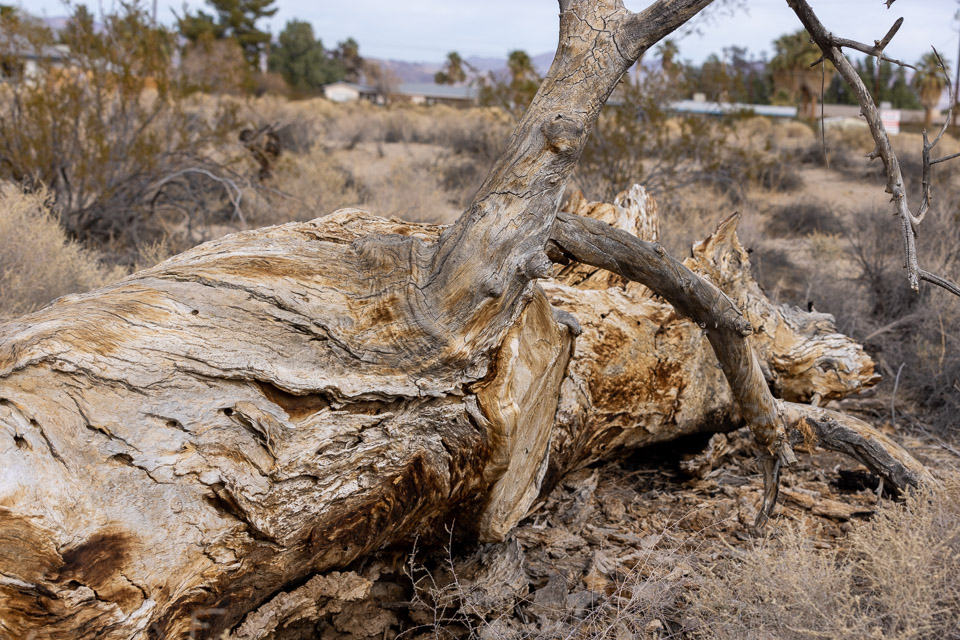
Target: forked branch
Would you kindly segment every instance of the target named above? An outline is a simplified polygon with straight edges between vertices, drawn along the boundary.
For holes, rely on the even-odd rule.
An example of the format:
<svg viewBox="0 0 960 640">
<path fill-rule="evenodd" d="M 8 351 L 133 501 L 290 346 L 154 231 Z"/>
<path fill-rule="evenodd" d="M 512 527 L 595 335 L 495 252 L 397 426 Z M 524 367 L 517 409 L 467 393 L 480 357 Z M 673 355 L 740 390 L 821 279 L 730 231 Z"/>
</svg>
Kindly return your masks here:
<svg viewBox="0 0 960 640">
<path fill-rule="evenodd" d="M 903 23 L 903 18 L 899 18 L 892 26 L 884 37 L 879 40 L 874 41 L 874 45 L 869 45 L 853 40 L 844 38 L 840 38 L 830 35 L 830 45 L 840 48 L 849 48 L 860 51 L 868 55 L 876 57 L 881 60 L 893 63 L 908 68 L 915 69 L 914 66 L 898 60 L 886 57 L 883 52 L 885 48 L 896 34 Z M 809 66 L 815 66 L 823 60 L 823 55 L 821 58 Z"/>
<path fill-rule="evenodd" d="M 938 159 L 932 162 L 930 158 L 930 153 L 939 142 L 945 133 L 950 122 L 954 106 L 951 100 L 946 118 L 933 142 L 929 142 L 927 131 L 923 130 L 922 169 L 922 188 L 921 203 L 916 216 L 911 218 L 915 230 L 923 220 L 928 212 L 931 199 L 931 186 L 932 182 L 931 169 L 932 164 L 950 159 L 950 157 Z M 952 95 L 952 86 L 944 62 L 934 47 L 933 51 L 944 76 L 948 95 Z"/>
<path fill-rule="evenodd" d="M 930 166 L 946 158 L 931 163 L 929 156 L 930 152 L 943 135 L 946 125 L 931 144 L 924 133 L 923 201 L 916 216 L 910 210 L 900 166 L 882 122 L 879 110 L 864 83 L 850 62 L 840 49 L 842 41 L 834 37 L 823 25 L 805 0 L 786 0 L 801 21 L 813 40 L 820 48 L 824 57 L 832 62 L 838 71 L 851 87 L 856 95 L 876 146 L 869 156 L 873 158 L 880 157 L 884 165 L 887 179 L 887 190 L 892 196 L 895 212 L 900 224 L 904 253 L 904 263 L 911 288 L 917 292 L 921 280 L 937 285 L 960 297 L 960 287 L 947 279 L 919 268 L 916 246 L 917 229 L 929 209 L 930 191 Z M 876 45 L 879 50 L 881 43 L 885 46 L 896 31 L 895 27 Z M 948 113 L 947 122 L 951 119 Z"/>
</svg>

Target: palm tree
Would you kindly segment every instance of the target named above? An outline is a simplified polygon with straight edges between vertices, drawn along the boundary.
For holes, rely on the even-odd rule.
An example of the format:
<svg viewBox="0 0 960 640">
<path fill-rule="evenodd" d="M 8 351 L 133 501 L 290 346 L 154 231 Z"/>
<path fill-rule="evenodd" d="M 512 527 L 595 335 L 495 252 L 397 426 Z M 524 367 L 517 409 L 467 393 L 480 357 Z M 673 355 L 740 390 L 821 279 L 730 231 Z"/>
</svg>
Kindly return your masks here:
<svg viewBox="0 0 960 640">
<path fill-rule="evenodd" d="M 773 74 L 775 91 L 785 91 L 795 102 L 798 98 L 801 104 L 799 114 L 801 118 L 810 119 L 815 117 L 818 95 L 822 87 L 830 84 L 834 68 L 827 62 L 824 69 L 812 67 L 821 57 L 821 51 L 811 40 L 806 30 L 801 30 L 794 33 L 783 35 L 774 42 L 775 54 L 769 66 Z"/>
<path fill-rule="evenodd" d="M 656 48 L 656 54 L 660 60 L 663 71 L 669 76 L 672 76 L 676 68 L 676 61 L 679 55 L 679 49 L 675 41 L 671 39 L 666 39 Z"/>
<path fill-rule="evenodd" d="M 916 71 L 913 77 L 912 83 L 925 110 L 924 128 L 928 129 L 932 124 L 933 111 L 938 105 L 945 87 L 948 70 L 944 64 L 942 68 L 939 56 L 932 52 L 924 55 L 916 65 Z"/>
<path fill-rule="evenodd" d="M 436 84 L 455 84 L 463 82 L 466 80 L 465 62 L 457 51 L 453 51 L 448 54 L 446 63 L 444 69 L 435 73 L 435 80 Z"/>
</svg>

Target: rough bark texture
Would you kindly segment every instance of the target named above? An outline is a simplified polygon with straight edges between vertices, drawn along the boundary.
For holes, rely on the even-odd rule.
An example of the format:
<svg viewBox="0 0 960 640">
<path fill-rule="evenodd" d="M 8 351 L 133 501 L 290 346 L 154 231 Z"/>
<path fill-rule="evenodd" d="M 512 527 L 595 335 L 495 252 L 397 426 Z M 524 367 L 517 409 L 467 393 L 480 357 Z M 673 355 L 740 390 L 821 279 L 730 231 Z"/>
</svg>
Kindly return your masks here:
<svg viewBox="0 0 960 640">
<path fill-rule="evenodd" d="M 459 504 L 458 525 L 495 539 L 513 525 L 537 495 L 561 380 L 572 345 L 568 328 L 555 322 L 545 297 L 538 289 L 506 332 L 493 366 L 465 385 L 465 372 L 450 369 L 406 370 L 402 362 L 402 303 L 384 294 L 384 282 L 364 278 L 370 236 L 385 246 L 416 237 L 426 245 L 436 240 L 438 229 L 381 220 L 353 210 L 316 221 L 234 235 L 198 248 L 93 294 L 68 297 L 5 328 L 0 355 L 0 466 L 3 470 L 0 528 L 4 631 L 20 638 L 36 628 L 48 637 L 127 637 L 138 632 L 165 638 L 187 633 L 201 611 L 213 611 L 208 629 L 214 634 L 268 594 L 315 571 L 344 565 L 368 551 L 430 526 Z M 362 338 L 379 360 L 347 347 Z"/>
<path fill-rule="evenodd" d="M 603 101 L 638 55 L 710 1 L 660 0 L 641 14 L 631 14 L 616 0 L 563 0 L 557 59 L 502 157 L 461 220 L 446 229 L 386 221 L 352 209 L 315 221 L 237 234 L 209 243 L 91 294 L 69 296 L 0 330 L 0 636 L 43 638 L 167 638 L 216 636 L 281 591 L 294 592 L 315 573 L 339 568 L 373 550 L 456 520 L 458 529 L 482 540 L 498 540 L 526 513 L 545 484 L 556 408 L 577 328 L 569 313 L 555 312 L 536 280 L 552 272 L 546 252 L 550 240 L 582 260 L 644 283 L 703 326 L 740 411 L 767 453 L 789 459 L 788 433 L 747 337 L 751 325 L 716 287 L 643 241 L 601 222 L 555 212 L 565 185 Z M 586 420 L 568 467 L 600 454 L 589 442 L 615 439 L 589 433 L 600 423 Z M 662 392 L 662 416 L 670 413 L 679 390 Z M 692 331 L 685 342 L 703 358 L 704 342 Z M 664 325 L 676 319 L 667 306 L 653 300 Z M 300 605 L 274 600 L 280 613 Z M 652 385 L 670 376 L 655 369 Z"/>
</svg>

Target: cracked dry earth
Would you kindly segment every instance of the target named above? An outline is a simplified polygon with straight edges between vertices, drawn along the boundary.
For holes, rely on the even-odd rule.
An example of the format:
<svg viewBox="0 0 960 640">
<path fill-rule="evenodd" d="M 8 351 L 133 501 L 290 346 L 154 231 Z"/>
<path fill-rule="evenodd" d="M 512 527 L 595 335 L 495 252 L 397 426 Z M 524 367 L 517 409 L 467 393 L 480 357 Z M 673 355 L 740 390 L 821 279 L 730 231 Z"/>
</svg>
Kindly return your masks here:
<svg viewBox="0 0 960 640">
<path fill-rule="evenodd" d="M 816 548 L 843 547 L 846 534 L 873 514 L 880 503 L 894 499 L 879 485 L 879 478 L 842 455 L 798 447 L 799 463 L 784 473 L 777 515 L 761 533 L 752 528 L 763 487 L 748 433 L 743 429 L 732 433 L 700 436 L 640 450 L 629 457 L 571 473 L 502 543 L 476 546 L 450 532 L 450 543 L 442 551 L 384 552 L 347 572 L 319 576 L 300 589 L 299 599 L 310 606 L 289 604 L 275 619 L 275 632 L 267 637 L 288 640 L 386 638 L 477 638 L 485 640 L 524 638 L 683 638 L 696 631 L 699 623 L 684 614 L 687 595 L 698 588 L 698 576 L 717 562 L 743 552 L 759 535 L 775 537 L 790 523 L 798 525 Z M 949 446 L 899 433 L 897 440 L 934 470 L 956 464 Z M 844 401 L 844 411 L 880 402 Z"/>
</svg>

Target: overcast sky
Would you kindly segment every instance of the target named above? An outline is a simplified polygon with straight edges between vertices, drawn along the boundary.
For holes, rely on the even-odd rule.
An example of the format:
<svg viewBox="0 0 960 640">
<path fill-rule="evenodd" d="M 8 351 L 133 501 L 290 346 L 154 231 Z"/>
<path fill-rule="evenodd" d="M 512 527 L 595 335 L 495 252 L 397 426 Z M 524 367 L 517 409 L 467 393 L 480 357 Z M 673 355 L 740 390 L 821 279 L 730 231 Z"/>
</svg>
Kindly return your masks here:
<svg viewBox="0 0 960 640">
<path fill-rule="evenodd" d="M 267 23 L 274 34 L 279 32 L 288 19 L 309 20 L 327 48 L 352 35 L 359 43 L 362 56 L 413 61 L 441 61 L 449 51 L 455 50 L 464 56 L 504 57 L 510 49 L 523 49 L 532 55 L 555 50 L 557 34 L 557 0 L 309 0 L 278 0 L 279 13 Z M 888 11 L 882 0 L 812 0 L 812 5 L 826 26 L 840 36 L 870 42 L 882 36 L 897 17 L 905 17 L 904 26 L 887 50 L 889 56 L 913 62 L 934 45 L 950 62 L 957 59 L 958 23 L 954 18 L 959 0 L 898 0 Z M 703 35 L 690 34 L 679 43 L 682 58 L 699 62 L 708 55 L 730 45 L 746 46 L 755 55 L 772 52 L 771 42 L 779 35 L 799 28 L 799 23 L 783 0 L 746 0 L 746 9 L 730 15 L 718 15 L 699 26 Z M 32 0 L 21 5 L 31 13 L 54 17 L 68 13 L 60 0 Z M 172 22 L 172 11 L 182 12 L 183 0 L 157 0 L 160 21 Z M 650 4 L 649 0 L 624 0 L 628 9 L 639 10 Z M 112 5 L 110 0 L 89 3 L 91 7 Z M 193 8 L 203 7 L 203 1 L 191 0 L 187 4 Z"/>
</svg>

